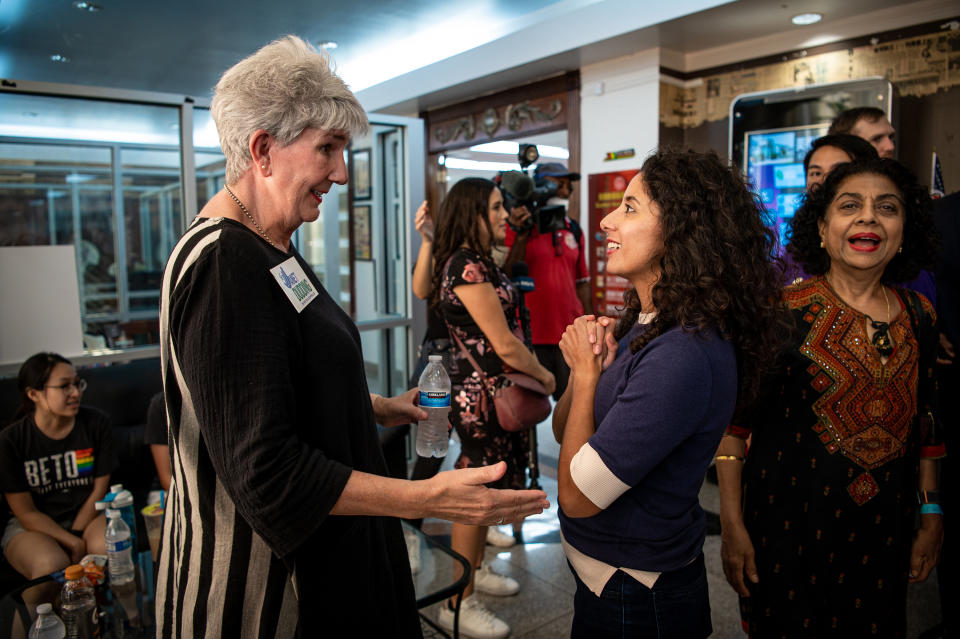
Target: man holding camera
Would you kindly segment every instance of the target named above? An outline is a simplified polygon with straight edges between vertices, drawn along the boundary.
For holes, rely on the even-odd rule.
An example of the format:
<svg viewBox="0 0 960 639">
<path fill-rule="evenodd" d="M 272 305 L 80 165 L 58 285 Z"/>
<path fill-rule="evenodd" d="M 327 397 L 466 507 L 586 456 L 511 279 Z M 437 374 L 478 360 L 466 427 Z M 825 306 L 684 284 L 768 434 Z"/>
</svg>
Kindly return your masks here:
<svg viewBox="0 0 960 639">
<path fill-rule="evenodd" d="M 527 294 L 525 301 L 530 310 L 531 335 L 535 353 L 542 365 L 553 373 L 557 382 L 554 398 L 558 400 L 566 388 L 570 372 L 557 345 L 564 330 L 576 317 L 593 312 L 589 276 L 584 254 L 582 232 L 578 224 L 566 215 L 567 201 L 571 194 L 571 183 L 580 179 L 580 174 L 568 171 L 561 163 L 544 163 L 537 166 L 534 176 L 536 187 L 556 188 L 556 192 L 532 218 L 526 207 L 518 206 L 511 209 L 506 241 L 510 251 L 504 264 L 504 270 L 509 274 L 513 264 L 520 261 L 528 263 L 530 277 L 534 280 L 535 290 Z"/>
</svg>

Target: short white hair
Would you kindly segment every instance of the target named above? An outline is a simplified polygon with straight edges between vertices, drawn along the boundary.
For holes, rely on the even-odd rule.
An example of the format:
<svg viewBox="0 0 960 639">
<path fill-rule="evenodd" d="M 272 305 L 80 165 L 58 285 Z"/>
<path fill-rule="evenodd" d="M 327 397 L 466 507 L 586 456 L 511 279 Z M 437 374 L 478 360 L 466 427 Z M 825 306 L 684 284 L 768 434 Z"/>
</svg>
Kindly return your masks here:
<svg viewBox="0 0 960 639">
<path fill-rule="evenodd" d="M 264 129 L 282 146 L 290 145 L 306 128 L 347 131 L 350 135 L 368 130 L 368 120 L 359 102 L 340 77 L 336 75 L 326 52 L 320 52 L 299 37 L 290 35 L 272 42 L 227 70 L 216 85 L 211 105 L 211 115 L 217 127 L 222 151 L 226 158 L 226 183 L 234 184 L 253 162 L 249 150 L 250 137 L 257 129 Z"/>
</svg>

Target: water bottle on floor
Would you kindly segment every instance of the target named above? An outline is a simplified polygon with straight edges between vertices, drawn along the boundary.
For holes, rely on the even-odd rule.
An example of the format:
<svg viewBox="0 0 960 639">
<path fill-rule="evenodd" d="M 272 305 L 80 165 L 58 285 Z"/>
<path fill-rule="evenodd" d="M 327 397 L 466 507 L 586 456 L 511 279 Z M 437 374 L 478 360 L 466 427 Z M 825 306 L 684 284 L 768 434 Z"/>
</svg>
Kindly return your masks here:
<svg viewBox="0 0 960 639">
<path fill-rule="evenodd" d="M 135 623 L 139 616 L 136 598 L 135 567 L 132 557 L 131 537 L 129 528 L 123 520 L 120 511 L 112 509 L 107 509 L 108 524 L 106 528 L 105 542 L 108 560 L 110 583 L 110 588 L 114 596 L 120 603 L 128 621 Z"/>
<path fill-rule="evenodd" d="M 448 425 L 448 415 L 451 404 L 451 383 L 448 375 L 443 366 L 441 355 L 429 355 L 428 364 L 419 378 L 419 406 L 428 413 L 428 419 L 419 422 L 416 443 L 416 453 L 422 457 L 434 457 L 441 458 L 446 456 L 449 442 Z"/>
<path fill-rule="evenodd" d="M 64 639 L 66 631 L 64 624 L 54 612 L 50 603 L 44 603 L 37 606 L 36 610 L 38 615 L 36 620 L 29 632 L 29 639 Z"/>
<path fill-rule="evenodd" d="M 96 639 L 100 636 L 99 631 L 99 619 L 93 585 L 87 580 L 83 566 L 79 565 L 71 565 L 65 571 L 66 582 L 61 593 L 61 612 L 66 630 L 66 639 Z"/>
</svg>

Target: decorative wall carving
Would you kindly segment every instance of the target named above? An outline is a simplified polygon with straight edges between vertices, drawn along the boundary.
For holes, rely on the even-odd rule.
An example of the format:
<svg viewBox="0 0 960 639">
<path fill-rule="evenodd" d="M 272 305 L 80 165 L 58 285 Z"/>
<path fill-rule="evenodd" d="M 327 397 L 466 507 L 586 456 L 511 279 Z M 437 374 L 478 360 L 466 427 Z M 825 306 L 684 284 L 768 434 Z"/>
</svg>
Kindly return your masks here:
<svg viewBox="0 0 960 639">
<path fill-rule="evenodd" d="M 548 106 L 546 110 L 531 105 L 530 101 L 525 101 L 515 105 L 513 104 L 507 106 L 505 114 L 508 128 L 512 131 L 517 131 L 522 128 L 524 119 L 531 122 L 547 122 L 556 118 L 562 110 L 562 102 L 558 99 L 553 99 Z"/>
<path fill-rule="evenodd" d="M 521 134 L 532 134 L 567 127 L 566 94 L 553 94 L 539 98 L 519 100 L 496 104 L 488 100 L 486 104 L 477 104 L 475 112 L 467 115 L 460 114 L 453 118 L 428 122 L 430 134 L 429 145 L 430 152 L 439 152 Z"/>
<path fill-rule="evenodd" d="M 439 126 L 434 129 L 434 137 L 442 144 L 457 140 L 462 133 L 464 140 L 472 140 L 476 134 L 476 128 L 473 115 L 457 119 L 455 122 L 447 126 Z"/>
<path fill-rule="evenodd" d="M 481 126 L 488 137 L 492 137 L 500 127 L 502 122 L 496 110 L 492 106 L 484 111 L 481 120 Z"/>
</svg>

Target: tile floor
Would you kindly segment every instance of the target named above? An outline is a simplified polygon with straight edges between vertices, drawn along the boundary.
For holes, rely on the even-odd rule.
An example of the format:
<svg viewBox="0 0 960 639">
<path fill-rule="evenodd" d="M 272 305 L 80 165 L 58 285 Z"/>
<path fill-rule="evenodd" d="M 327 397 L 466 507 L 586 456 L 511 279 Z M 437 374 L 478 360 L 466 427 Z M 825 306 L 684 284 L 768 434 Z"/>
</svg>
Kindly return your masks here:
<svg viewBox="0 0 960 639">
<path fill-rule="evenodd" d="M 552 505 L 548 511 L 527 520 L 523 526 L 525 544 L 503 549 L 487 545 L 486 558 L 497 571 L 515 578 L 521 585 L 521 592 L 512 597 L 496 597 L 480 594 L 482 602 L 512 627 L 511 637 L 517 639 L 559 639 L 568 637 L 573 613 L 573 595 L 575 587 L 560 545 L 556 502 L 557 489 L 555 464 L 559 448 L 546 424 L 541 424 L 538 431 L 541 466 L 541 484 L 548 495 Z M 720 559 L 720 535 L 708 535 L 704 549 L 707 567 L 714 639 L 743 639 L 747 636 L 741 630 L 736 596 L 723 577 Z M 928 583 L 910 587 L 908 606 L 908 637 L 914 638 L 940 621 L 940 610 L 935 581 L 931 578 Z M 719 497 L 716 485 L 705 481 L 700 498 L 705 510 L 715 513 L 719 512 Z M 424 522 L 424 531 L 449 543 L 450 523 L 429 519 Z M 459 451 L 455 441 L 443 467 L 449 468 Z M 439 637 L 428 625 L 423 624 L 425 637 Z M 423 610 L 426 614 L 436 619 L 436 606 Z M 509 533 L 509 526 L 503 526 L 502 530 Z"/>
</svg>

